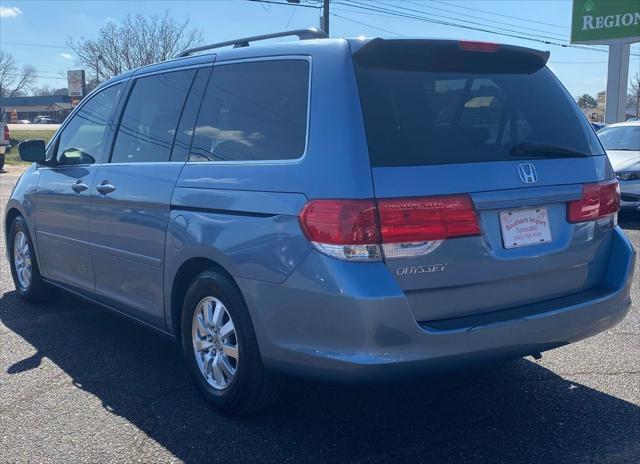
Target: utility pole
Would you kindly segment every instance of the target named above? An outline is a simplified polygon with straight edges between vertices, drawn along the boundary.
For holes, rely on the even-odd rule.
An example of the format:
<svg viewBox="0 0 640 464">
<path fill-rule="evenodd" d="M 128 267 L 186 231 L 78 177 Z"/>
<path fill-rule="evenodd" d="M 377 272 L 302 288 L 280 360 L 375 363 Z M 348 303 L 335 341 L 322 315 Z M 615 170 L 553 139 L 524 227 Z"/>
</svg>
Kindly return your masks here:
<svg viewBox="0 0 640 464">
<path fill-rule="evenodd" d="M 324 0 L 323 5 L 322 25 L 322 29 L 328 36 L 329 34 L 329 0 Z"/>
</svg>

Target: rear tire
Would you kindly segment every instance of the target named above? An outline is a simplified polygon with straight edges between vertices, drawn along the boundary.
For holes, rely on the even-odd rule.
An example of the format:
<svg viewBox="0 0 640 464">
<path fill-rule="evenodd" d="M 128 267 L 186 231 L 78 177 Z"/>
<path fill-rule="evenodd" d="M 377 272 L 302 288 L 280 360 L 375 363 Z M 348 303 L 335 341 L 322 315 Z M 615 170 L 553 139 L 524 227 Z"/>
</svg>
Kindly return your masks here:
<svg viewBox="0 0 640 464">
<path fill-rule="evenodd" d="M 8 251 L 12 276 L 18 294 L 24 299 L 31 302 L 39 302 L 43 301 L 51 294 L 49 286 L 44 281 L 40 273 L 32 241 L 25 221 L 22 216 L 17 216 L 12 223 L 9 230 Z"/>
<path fill-rule="evenodd" d="M 225 274 L 214 270 L 209 270 L 201 273 L 194 279 L 185 296 L 181 320 L 181 342 L 184 359 L 197 386 L 208 401 L 219 411 L 230 414 L 241 414 L 261 409 L 271 404 L 279 395 L 282 383 L 278 376 L 266 370 L 262 362 L 253 326 L 243 298 L 238 288 Z"/>
</svg>

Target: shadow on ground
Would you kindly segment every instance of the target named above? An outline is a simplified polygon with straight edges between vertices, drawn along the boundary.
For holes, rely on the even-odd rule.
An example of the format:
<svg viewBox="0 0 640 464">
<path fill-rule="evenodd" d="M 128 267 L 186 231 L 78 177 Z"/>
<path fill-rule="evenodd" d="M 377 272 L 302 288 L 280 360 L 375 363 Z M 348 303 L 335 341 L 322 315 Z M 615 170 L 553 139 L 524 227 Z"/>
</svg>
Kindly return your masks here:
<svg viewBox="0 0 640 464">
<path fill-rule="evenodd" d="M 45 356 L 71 376 L 76 386 L 101 399 L 104 408 L 129 421 L 178 458 L 190 462 L 244 462 L 437 462 L 514 462 L 525 463 L 576 462 L 631 462 L 640 452 L 640 407 L 562 378 L 538 364 L 523 359 L 500 366 L 405 384 L 350 387 L 295 381 L 289 385 L 282 400 L 268 411 L 246 418 L 226 418 L 212 411 L 191 384 L 171 342 L 119 317 L 66 295 L 46 307 L 22 304 L 13 291 L 0 298 L 0 321 L 38 350 L 36 354 L 7 367 L 7 373 L 13 375 L 37 367 Z"/>
</svg>

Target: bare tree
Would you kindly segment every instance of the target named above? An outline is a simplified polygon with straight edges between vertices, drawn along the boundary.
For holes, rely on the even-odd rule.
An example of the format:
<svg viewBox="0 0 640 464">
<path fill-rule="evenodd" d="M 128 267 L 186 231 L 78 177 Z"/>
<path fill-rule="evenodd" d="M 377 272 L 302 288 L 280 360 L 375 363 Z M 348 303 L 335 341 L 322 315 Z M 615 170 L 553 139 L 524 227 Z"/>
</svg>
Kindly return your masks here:
<svg viewBox="0 0 640 464">
<path fill-rule="evenodd" d="M 202 32 L 194 29 L 188 30 L 189 19 L 181 23 L 170 17 L 167 10 L 162 16 L 154 15 L 147 17 L 140 14 L 133 16 L 128 16 L 120 23 L 111 20 L 99 30 L 97 38 L 93 39 L 80 38 L 77 42 L 70 38 L 66 44 L 78 55 L 77 63 L 89 72 L 87 78 L 102 81 L 134 68 L 166 60 L 181 50 L 202 44 Z"/>
<path fill-rule="evenodd" d="M 45 85 L 41 87 L 36 87 L 31 90 L 31 95 L 36 96 L 43 96 L 64 95 L 68 95 L 68 88 L 56 88 Z"/>
<path fill-rule="evenodd" d="M 45 85 L 44 86 L 37 88 L 33 88 L 31 92 L 32 96 L 49 96 L 54 94 L 55 93 L 55 89 L 49 86 Z"/>
<path fill-rule="evenodd" d="M 635 104 L 636 110 L 636 117 L 640 117 L 640 73 L 636 73 L 634 77 L 631 81 L 630 89 L 631 91 L 629 96 Z"/>
<path fill-rule="evenodd" d="M 20 69 L 11 54 L 0 50 L 0 97 L 10 97 L 24 95 L 32 86 L 36 79 L 36 71 L 34 67 L 30 65 L 25 65 Z M 0 104 L 0 120 L 4 114 L 4 110 Z"/>
</svg>

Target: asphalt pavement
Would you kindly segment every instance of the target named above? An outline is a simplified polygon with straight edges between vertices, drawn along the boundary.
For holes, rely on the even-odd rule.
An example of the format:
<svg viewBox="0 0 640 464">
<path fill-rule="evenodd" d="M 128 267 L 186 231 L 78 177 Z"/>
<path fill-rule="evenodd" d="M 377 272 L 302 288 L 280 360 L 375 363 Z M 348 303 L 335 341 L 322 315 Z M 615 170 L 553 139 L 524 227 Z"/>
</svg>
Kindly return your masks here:
<svg viewBox="0 0 640 464">
<path fill-rule="evenodd" d="M 280 402 L 270 409 L 242 419 L 225 417 L 212 410 L 190 382 L 172 342 L 129 321 L 67 295 L 43 305 L 24 304 L 15 294 L 2 238 L 0 266 L 0 462 L 76 463 L 83 462 L 117 463 L 132 462 L 310 463 L 325 462 L 375 463 L 423 462 L 428 463 L 638 463 L 640 454 L 640 278 L 633 285 L 633 310 L 619 326 L 590 339 L 545 353 L 541 361 L 523 358 L 506 364 L 401 384 L 353 387 L 291 380 Z M 0 203 L 4 206 L 20 170 L 10 165 L 0 176 Z M 640 220 L 627 217 L 620 222 L 636 247 L 640 249 Z"/>
</svg>

